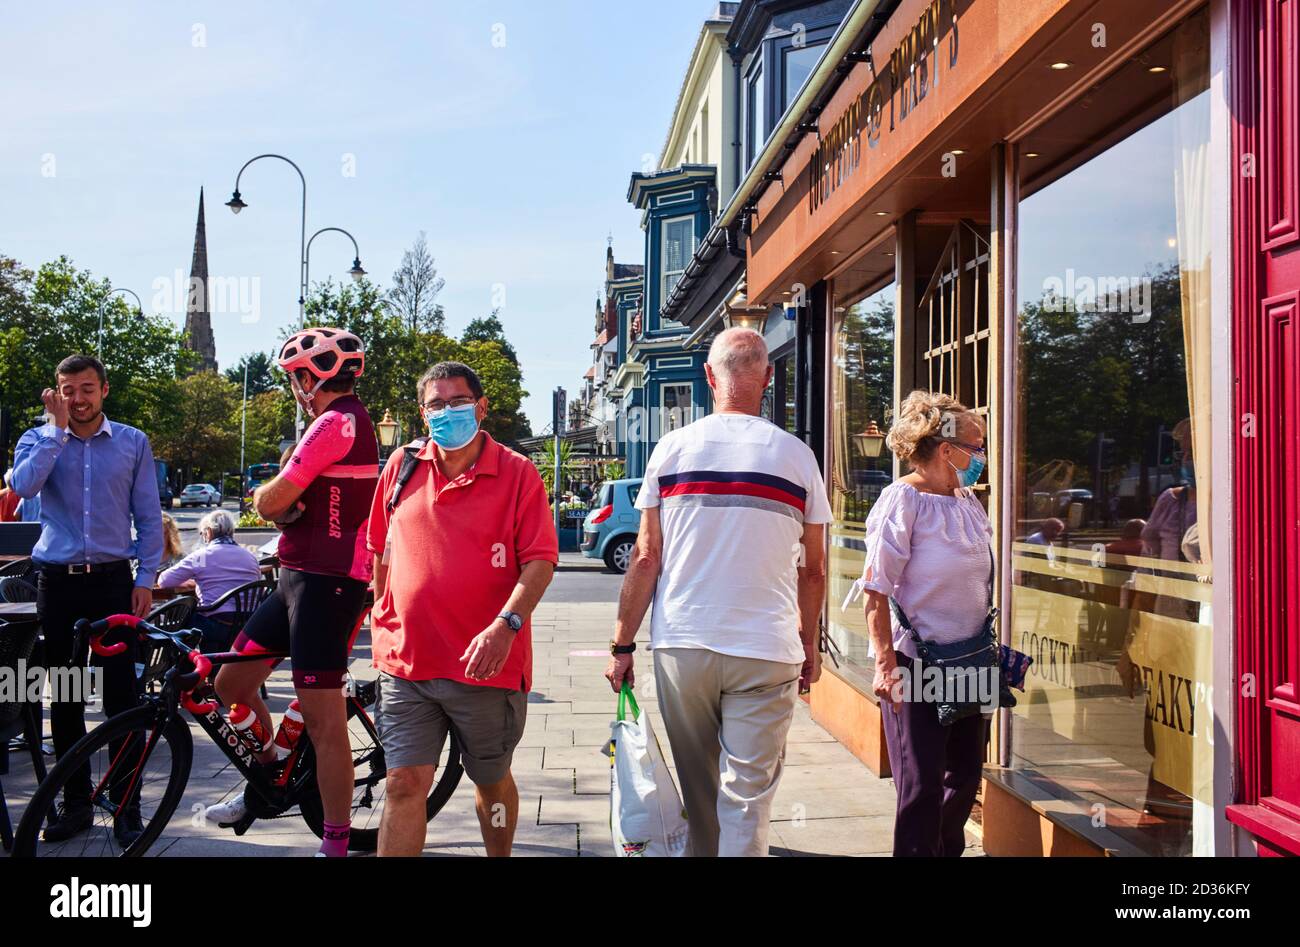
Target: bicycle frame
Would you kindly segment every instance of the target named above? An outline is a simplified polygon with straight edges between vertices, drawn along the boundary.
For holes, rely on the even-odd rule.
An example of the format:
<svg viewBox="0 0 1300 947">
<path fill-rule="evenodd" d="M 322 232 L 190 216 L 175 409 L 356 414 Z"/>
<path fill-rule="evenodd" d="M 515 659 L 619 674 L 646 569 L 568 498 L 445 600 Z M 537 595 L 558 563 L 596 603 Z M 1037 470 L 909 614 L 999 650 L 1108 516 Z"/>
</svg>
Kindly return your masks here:
<svg viewBox="0 0 1300 947">
<path fill-rule="evenodd" d="M 304 767 L 303 741 L 299 741 L 289 756 L 277 765 L 263 764 L 256 759 L 256 754 L 241 738 L 221 712 L 219 703 L 210 700 L 211 706 L 200 704 L 192 706 L 182 703 L 191 716 L 242 774 L 267 804 L 280 812 L 295 804 L 304 784 L 314 774 L 314 767 Z M 275 660 L 288 657 L 287 653 L 269 652 L 246 654 L 235 652 L 222 652 L 205 655 L 214 668 L 228 664 Z M 358 714 L 370 718 L 364 706 L 354 693 L 345 697 Z"/>
<path fill-rule="evenodd" d="M 296 804 L 304 787 L 314 775 L 314 767 L 305 757 L 302 740 L 281 764 L 274 766 L 259 762 L 254 751 L 221 713 L 221 706 L 211 688 L 208 678 L 213 669 L 228 664 L 278 660 L 288 657 L 288 653 L 266 652 L 251 654 L 232 652 L 201 654 L 182 641 L 183 632 L 167 632 L 133 616 L 115 615 L 93 624 L 87 623 L 77 633 L 91 633 L 90 649 L 101 656 L 119 653 L 126 648 L 125 642 L 106 646 L 101 639 L 113 628 L 127 625 L 138 635 L 172 647 L 174 657 L 164 674 L 161 693 L 145 695 L 144 704 L 154 706 L 155 722 L 149 741 L 136 763 L 132 783 L 147 763 L 157 742 L 157 737 L 184 708 L 245 778 L 264 805 L 259 807 L 254 799 L 254 817 L 265 817 L 283 812 Z M 352 704 L 356 713 L 369 718 L 364 705 L 353 692 L 345 699 Z M 115 757 L 94 795 L 98 796 L 119 761 Z M 187 659 L 195 667 L 193 672 L 180 671 Z M 195 700 L 196 691 L 204 700 Z"/>
</svg>

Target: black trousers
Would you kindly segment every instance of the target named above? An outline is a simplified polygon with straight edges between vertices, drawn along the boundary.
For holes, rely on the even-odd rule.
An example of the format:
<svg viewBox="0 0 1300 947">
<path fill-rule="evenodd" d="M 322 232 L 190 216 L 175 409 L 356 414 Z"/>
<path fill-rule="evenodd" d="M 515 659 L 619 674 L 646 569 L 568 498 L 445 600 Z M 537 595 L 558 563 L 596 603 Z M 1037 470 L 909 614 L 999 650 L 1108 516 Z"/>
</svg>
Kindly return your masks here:
<svg viewBox="0 0 1300 947">
<path fill-rule="evenodd" d="M 38 574 L 38 610 L 45 639 L 46 662 L 49 668 L 85 666 L 86 642 L 78 656 L 73 654 L 74 624 L 82 618 L 94 621 L 112 614 L 131 612 L 131 597 L 134 581 L 128 564 L 124 562 L 106 571 L 72 575 L 55 567 L 42 567 Z M 133 637 L 126 651 L 107 658 L 93 655 L 92 663 L 100 668 L 100 698 L 105 714 L 110 717 L 138 705 L 140 691 L 135 672 L 137 648 Z M 56 756 L 60 759 L 86 732 L 83 703 L 79 700 L 63 699 L 73 695 L 55 693 L 50 708 L 51 727 Z M 64 786 L 65 804 L 79 804 L 89 799 L 92 790 L 90 769 L 86 768 Z M 115 757 L 121 748 L 116 740 L 110 750 Z"/>
<path fill-rule="evenodd" d="M 975 802 L 981 776 L 989 718 L 977 713 L 946 727 L 940 724 L 935 704 L 923 701 L 905 701 L 897 704 L 897 713 L 885 701 L 880 704 L 891 770 L 897 792 L 893 855 L 897 857 L 959 857 L 965 849 L 964 827 Z"/>
</svg>

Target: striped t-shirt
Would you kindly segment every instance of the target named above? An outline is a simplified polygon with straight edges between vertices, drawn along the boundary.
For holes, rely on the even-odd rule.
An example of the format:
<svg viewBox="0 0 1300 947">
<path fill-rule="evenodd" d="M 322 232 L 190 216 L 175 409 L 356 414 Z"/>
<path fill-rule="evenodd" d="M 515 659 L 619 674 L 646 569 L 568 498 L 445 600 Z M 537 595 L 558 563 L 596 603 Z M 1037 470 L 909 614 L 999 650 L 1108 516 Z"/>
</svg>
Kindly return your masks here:
<svg viewBox="0 0 1300 947">
<path fill-rule="evenodd" d="M 802 664 L 805 656 L 799 633 L 797 574 L 804 523 L 830 523 L 831 512 L 822 477 L 814 455 L 804 443 L 761 417 L 739 414 L 713 414 L 664 436 L 652 453 L 636 503 L 639 509 L 661 507 L 663 549 L 651 620 L 651 648 L 700 648 L 735 656 Z"/>
</svg>

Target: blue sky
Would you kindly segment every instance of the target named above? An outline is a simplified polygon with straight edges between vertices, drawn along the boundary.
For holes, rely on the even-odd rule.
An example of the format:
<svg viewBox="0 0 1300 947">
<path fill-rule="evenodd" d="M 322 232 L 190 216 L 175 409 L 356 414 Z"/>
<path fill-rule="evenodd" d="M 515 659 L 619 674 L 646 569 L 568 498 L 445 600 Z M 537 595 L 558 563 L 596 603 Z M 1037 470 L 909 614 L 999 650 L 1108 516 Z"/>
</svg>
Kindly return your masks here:
<svg viewBox="0 0 1300 947">
<path fill-rule="evenodd" d="M 213 315 L 218 359 L 224 368 L 254 349 L 270 350 L 280 328 L 296 319 L 300 185 L 291 167 L 263 160 L 246 171 L 240 188 L 249 208 L 236 218 L 224 206 L 241 163 L 260 152 L 281 152 L 297 162 L 307 178 L 307 233 L 333 225 L 356 235 L 364 267 L 385 286 L 417 232 L 424 230 L 446 286 L 440 297 L 456 334 L 504 293 L 503 322 L 523 364 L 528 416 L 536 431 L 549 421 L 549 391 L 558 384 L 573 392 L 590 361 L 591 326 L 609 232 L 619 261 L 641 262 L 639 215 L 625 200 L 628 177 L 650 155 L 657 159 L 688 60 L 702 22 L 715 5 L 707 0 L 584 2 L 427 3 L 249 3 L 21 4 L 9 8 L 0 41 L 0 74 L 6 94 L 6 130 L 0 138 L 0 250 L 32 268 L 65 252 L 80 266 L 140 293 L 151 310 L 178 270 L 188 277 L 199 186 L 206 187 L 210 274 L 244 280 L 246 311 L 257 286 L 258 321 L 232 311 Z M 345 237 L 326 233 L 311 247 L 312 280 L 344 277 L 353 257 Z M 178 322 L 184 309 L 168 299 L 166 307 Z"/>
</svg>

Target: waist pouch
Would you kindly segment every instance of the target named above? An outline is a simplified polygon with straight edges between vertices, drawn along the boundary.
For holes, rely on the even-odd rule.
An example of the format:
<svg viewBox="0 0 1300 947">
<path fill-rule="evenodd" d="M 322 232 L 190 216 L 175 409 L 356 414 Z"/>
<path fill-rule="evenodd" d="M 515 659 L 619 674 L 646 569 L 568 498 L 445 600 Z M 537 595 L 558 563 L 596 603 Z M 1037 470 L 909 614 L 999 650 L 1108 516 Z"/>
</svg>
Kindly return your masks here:
<svg viewBox="0 0 1300 947">
<path fill-rule="evenodd" d="M 1009 690 L 1001 668 L 1001 651 L 994 629 L 998 610 L 991 606 L 980 631 L 972 637 L 949 643 L 928 642 L 921 638 L 895 599 L 891 597 L 890 606 L 896 619 L 909 636 L 922 666 L 924 677 L 920 685 L 913 683 L 913 694 L 925 693 L 927 682 L 937 677 L 943 683 L 941 699 L 935 703 L 940 725 L 948 726 L 981 712 L 994 710 L 998 706 L 1014 706 L 1016 702 Z M 997 683 L 997 697 L 992 706 L 985 706 L 980 699 L 980 682 L 994 679 Z"/>
</svg>

